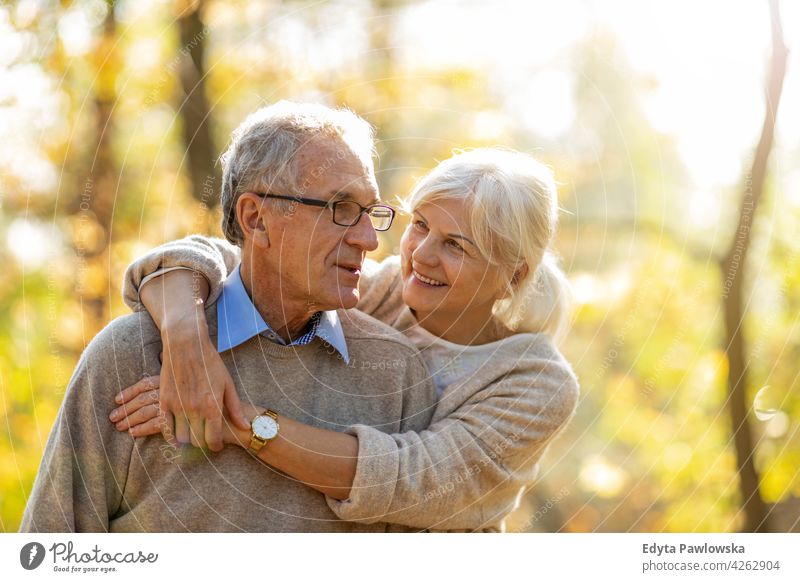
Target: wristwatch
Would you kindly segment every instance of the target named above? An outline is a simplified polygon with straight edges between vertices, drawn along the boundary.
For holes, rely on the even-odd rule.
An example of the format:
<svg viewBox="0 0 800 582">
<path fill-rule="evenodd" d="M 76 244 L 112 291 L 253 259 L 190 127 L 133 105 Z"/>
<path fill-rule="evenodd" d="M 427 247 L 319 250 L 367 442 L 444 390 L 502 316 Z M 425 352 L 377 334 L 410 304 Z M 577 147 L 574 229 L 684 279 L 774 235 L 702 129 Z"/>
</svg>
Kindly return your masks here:
<svg viewBox="0 0 800 582">
<path fill-rule="evenodd" d="M 279 431 L 278 416 L 274 410 L 267 409 L 260 415 L 255 417 L 251 424 L 251 438 L 248 450 L 254 453 L 258 453 L 267 442 L 277 437 Z"/>
</svg>

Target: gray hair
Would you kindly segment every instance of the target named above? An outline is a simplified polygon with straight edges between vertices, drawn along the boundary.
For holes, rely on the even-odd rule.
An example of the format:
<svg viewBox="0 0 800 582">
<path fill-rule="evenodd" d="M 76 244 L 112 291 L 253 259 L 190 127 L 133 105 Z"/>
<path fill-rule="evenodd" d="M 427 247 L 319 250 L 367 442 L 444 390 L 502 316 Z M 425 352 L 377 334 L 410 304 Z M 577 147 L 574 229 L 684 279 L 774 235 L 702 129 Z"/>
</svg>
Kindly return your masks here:
<svg viewBox="0 0 800 582">
<path fill-rule="evenodd" d="M 524 265 L 528 267 L 528 276 L 518 280 L 514 277 L 509 280 L 509 297 L 496 302 L 493 309 L 495 316 L 511 329 L 519 332 L 546 333 L 558 341 L 565 333 L 568 323 L 570 291 L 569 284 L 550 247 L 556 232 L 558 216 L 557 190 L 552 170 L 529 155 L 504 148 L 480 148 L 460 152 L 440 164 L 420 180 L 403 205 L 408 213 L 422 204 L 445 199 L 461 200 L 468 204 L 471 227 L 477 247 L 486 260 L 505 268 L 511 274 Z"/>
<path fill-rule="evenodd" d="M 374 131 L 371 125 L 348 109 L 335 109 L 319 104 L 290 102 L 284 100 L 254 112 L 233 132 L 230 144 L 221 157 L 223 171 L 221 196 L 223 233 L 229 242 L 240 246 L 244 243 L 243 232 L 237 218 L 236 209 L 237 202 L 242 193 L 252 191 L 302 195 L 303 191 L 296 155 L 303 146 L 316 137 L 325 137 L 345 143 L 357 156 L 370 163 L 374 152 Z"/>
</svg>

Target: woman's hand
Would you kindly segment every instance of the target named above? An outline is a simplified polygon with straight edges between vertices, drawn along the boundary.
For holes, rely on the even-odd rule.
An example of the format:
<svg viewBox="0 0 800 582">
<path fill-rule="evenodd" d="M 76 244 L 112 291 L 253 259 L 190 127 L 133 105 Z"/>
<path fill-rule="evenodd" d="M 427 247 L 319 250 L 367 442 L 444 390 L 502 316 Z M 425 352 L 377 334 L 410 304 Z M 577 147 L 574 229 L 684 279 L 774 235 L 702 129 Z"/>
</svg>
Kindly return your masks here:
<svg viewBox="0 0 800 582">
<path fill-rule="evenodd" d="M 218 450 L 222 448 L 223 409 L 239 428 L 249 430 L 249 424 L 242 414 L 242 407 L 232 379 L 209 337 L 203 302 L 208 295 L 208 287 L 204 277 L 182 268 L 155 278 L 140 288 L 140 298 L 161 332 L 163 347 L 161 376 L 160 405 L 164 415 L 162 433 L 169 439 L 177 438 L 177 442 Z"/>
<path fill-rule="evenodd" d="M 339 500 L 348 499 L 355 477 L 359 449 L 357 436 L 310 426 L 279 415 L 280 435 L 260 450 L 257 456 L 263 461 L 314 489 Z M 159 411 L 159 376 L 144 379 L 122 391 L 115 400 L 122 405 L 110 413 L 110 417 L 119 431 L 129 430 L 130 434 L 135 437 L 158 434 L 165 423 Z M 222 426 L 223 442 L 227 445 L 236 445 L 248 449 L 251 439 L 251 429 L 241 430 L 225 415 Z M 250 420 L 263 413 L 265 408 L 243 403 L 243 412 Z M 167 442 L 175 443 L 166 433 Z"/>
<path fill-rule="evenodd" d="M 117 403 L 126 405 L 115 411 L 119 416 L 110 418 L 123 430 L 140 425 L 131 435 L 144 436 L 161 432 L 167 441 L 174 444 L 188 444 L 217 451 L 224 447 L 223 424 L 232 420 L 240 430 L 249 430 L 249 423 L 229 372 L 210 339 L 204 319 L 190 317 L 164 327 L 162 331 L 163 348 L 161 376 L 146 378 L 121 392 L 116 399 Z"/>
<path fill-rule="evenodd" d="M 154 435 L 162 433 L 168 441 L 172 440 L 170 434 L 165 434 L 165 428 L 170 428 L 159 405 L 160 393 L 160 376 L 154 376 L 145 378 L 133 385 L 123 390 L 115 399 L 120 406 L 114 409 L 109 416 L 118 431 L 128 431 L 133 437 L 140 437 Z M 227 444 L 234 444 L 245 447 L 249 445 L 250 429 L 242 429 L 233 424 L 226 413 L 222 421 L 222 443 Z M 243 414 L 248 418 L 253 418 L 263 412 L 263 408 L 248 404 L 242 404 Z"/>
<path fill-rule="evenodd" d="M 235 388 L 234 382 L 211 340 L 203 316 L 202 320 L 193 318 L 163 328 L 162 335 L 164 350 L 162 360 L 160 402 L 163 411 L 172 415 L 175 420 L 175 436 L 180 443 L 187 443 L 217 451 L 223 447 L 223 418 L 226 412 L 242 430 L 250 426 L 243 414 L 242 406 Z"/>
<path fill-rule="evenodd" d="M 118 431 L 128 431 L 133 437 L 148 436 L 163 433 L 168 442 L 172 441 L 171 435 L 165 434 L 166 421 L 159 404 L 159 375 L 145 378 L 133 385 L 125 389 L 115 397 L 115 401 L 121 405 L 110 413 L 109 418 Z"/>
</svg>

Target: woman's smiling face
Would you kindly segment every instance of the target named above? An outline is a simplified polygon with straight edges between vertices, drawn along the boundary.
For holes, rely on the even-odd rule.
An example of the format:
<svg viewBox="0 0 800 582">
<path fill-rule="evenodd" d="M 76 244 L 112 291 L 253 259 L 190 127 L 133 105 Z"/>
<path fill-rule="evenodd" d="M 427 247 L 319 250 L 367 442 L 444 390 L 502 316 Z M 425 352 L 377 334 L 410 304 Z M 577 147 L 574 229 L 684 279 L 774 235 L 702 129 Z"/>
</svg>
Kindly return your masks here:
<svg viewBox="0 0 800 582">
<path fill-rule="evenodd" d="M 403 236 L 401 246 L 401 258 L 404 302 L 416 313 L 421 324 L 427 319 L 437 322 L 435 327 L 441 330 L 452 326 L 481 328 L 491 316 L 493 304 L 504 295 L 508 278 L 500 267 L 489 262 L 477 249 L 470 224 L 468 202 L 456 198 L 422 202 L 414 209 L 410 223 Z"/>
</svg>

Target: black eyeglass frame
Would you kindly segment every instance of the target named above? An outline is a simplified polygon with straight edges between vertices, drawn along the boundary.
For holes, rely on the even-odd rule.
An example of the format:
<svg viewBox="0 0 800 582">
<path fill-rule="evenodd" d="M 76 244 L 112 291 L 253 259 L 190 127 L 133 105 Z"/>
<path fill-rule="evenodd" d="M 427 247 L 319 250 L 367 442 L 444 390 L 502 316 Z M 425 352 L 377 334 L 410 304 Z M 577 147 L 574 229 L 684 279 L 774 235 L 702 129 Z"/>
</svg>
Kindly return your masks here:
<svg viewBox="0 0 800 582">
<path fill-rule="evenodd" d="M 387 210 L 391 213 L 389 223 L 386 228 L 379 229 L 373 225 L 376 231 L 388 231 L 392 225 L 397 212 L 393 207 L 383 204 L 376 204 L 365 207 L 354 201 L 350 200 L 338 200 L 333 202 L 295 196 L 282 195 L 270 193 L 254 192 L 253 193 L 262 197 L 294 201 L 306 205 L 324 208 L 330 208 L 332 212 L 332 220 L 337 226 L 350 227 L 355 226 L 360 221 L 363 214 L 367 213 L 374 208 L 379 208 Z M 358 216 L 351 224 L 343 224 L 336 221 L 336 209 L 337 205 L 343 203 L 356 204 L 360 209 Z"/>
</svg>

